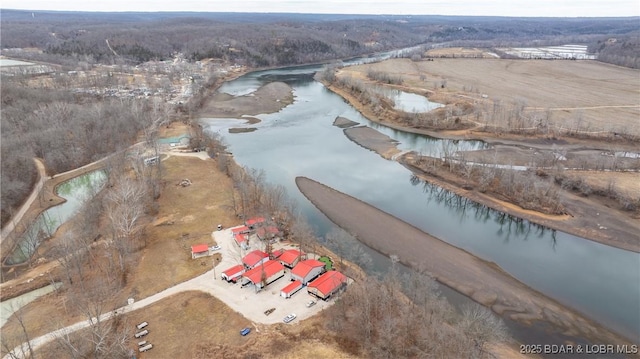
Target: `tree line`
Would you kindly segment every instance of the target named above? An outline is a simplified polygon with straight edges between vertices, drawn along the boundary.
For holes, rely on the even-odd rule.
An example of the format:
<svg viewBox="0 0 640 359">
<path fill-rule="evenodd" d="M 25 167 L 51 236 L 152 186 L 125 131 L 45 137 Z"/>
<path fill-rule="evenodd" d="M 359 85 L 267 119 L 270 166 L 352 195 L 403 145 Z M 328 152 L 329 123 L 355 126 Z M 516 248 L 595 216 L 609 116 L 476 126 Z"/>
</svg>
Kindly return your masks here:
<svg viewBox="0 0 640 359">
<path fill-rule="evenodd" d="M 1 144 L 2 161 L 1 165 L 2 225 L 6 222 L 27 196 L 37 176 L 32 158 L 38 157 L 44 160 L 48 175 L 64 172 L 92 162 L 131 145 L 140 131 L 151 123 L 153 104 L 139 100 L 98 98 L 75 94 L 68 90 L 58 89 L 31 88 L 22 86 L 17 82 L 6 79 L 1 84 L 2 91 L 1 108 L 2 119 Z"/>
</svg>

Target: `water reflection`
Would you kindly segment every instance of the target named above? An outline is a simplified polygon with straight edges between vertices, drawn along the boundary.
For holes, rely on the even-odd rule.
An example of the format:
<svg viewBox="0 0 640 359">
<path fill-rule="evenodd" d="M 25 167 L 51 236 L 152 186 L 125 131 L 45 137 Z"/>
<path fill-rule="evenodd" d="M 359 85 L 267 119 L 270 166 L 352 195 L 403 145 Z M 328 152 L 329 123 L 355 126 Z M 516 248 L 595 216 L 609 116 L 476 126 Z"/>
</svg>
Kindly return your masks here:
<svg viewBox="0 0 640 359">
<path fill-rule="evenodd" d="M 640 258 L 638 254 L 603 245 L 517 219 L 442 190 L 435 186 L 426 186 L 411 176 L 407 169 L 396 162 L 382 159 L 379 155 L 360 147 L 347 139 L 342 130 L 332 125 L 335 118 L 341 116 L 376 129 L 400 143 L 400 148 L 437 156 L 461 150 L 484 148 L 485 144 L 479 141 L 440 140 L 430 137 L 402 132 L 370 122 L 341 98 L 304 75 L 304 81 L 293 87 L 295 102 L 274 114 L 256 116 L 262 120 L 255 132 L 238 135 L 226 135 L 225 139 L 237 162 L 244 166 L 265 170 L 267 181 L 284 186 L 308 221 L 313 224 L 319 237 L 335 227 L 300 194 L 294 182 L 296 175 L 309 177 L 370 204 L 413 225 L 427 233 L 497 265 L 527 285 L 630 336 L 637 336 L 640 319 Z M 253 85 L 265 80 L 259 74 L 249 75 L 229 85 L 241 91 L 241 83 Z M 204 127 L 220 130 L 214 120 L 202 120 Z M 372 267 L 385 265 L 374 260 Z"/>
<path fill-rule="evenodd" d="M 13 265 L 22 263 L 28 260 L 42 242 L 53 235 L 60 226 L 75 214 L 78 209 L 88 200 L 94 197 L 97 192 L 103 188 L 107 178 L 106 172 L 102 170 L 97 170 L 74 178 L 64 182 L 56 187 L 56 193 L 65 199 L 66 202 L 51 208 L 39 215 L 36 219 L 24 232 L 9 256 L 4 260 L 4 264 L 9 265 Z"/>
<path fill-rule="evenodd" d="M 557 243 L 556 230 L 511 215 L 494 209 L 485 205 L 428 182 L 412 174 L 409 179 L 412 186 L 422 185 L 422 189 L 424 193 L 428 194 L 426 201 L 434 201 L 436 204 L 444 206 L 449 212 L 457 217 L 460 224 L 470 219 L 475 223 L 486 223 L 490 220 L 497 225 L 496 236 L 503 239 L 503 243 L 508 243 L 511 239 L 527 241 L 531 234 L 541 239 L 548 238 L 550 246 L 554 251 Z"/>
</svg>

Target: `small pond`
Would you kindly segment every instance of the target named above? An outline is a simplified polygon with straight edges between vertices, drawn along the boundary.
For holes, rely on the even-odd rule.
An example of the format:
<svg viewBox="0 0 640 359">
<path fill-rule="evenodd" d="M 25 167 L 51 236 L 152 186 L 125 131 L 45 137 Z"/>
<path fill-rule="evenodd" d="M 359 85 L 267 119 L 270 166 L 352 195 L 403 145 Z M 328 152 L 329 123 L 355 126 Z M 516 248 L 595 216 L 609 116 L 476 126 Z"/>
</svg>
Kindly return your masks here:
<svg viewBox="0 0 640 359">
<path fill-rule="evenodd" d="M 24 233 L 11 253 L 4 261 L 4 265 L 14 265 L 22 263 L 28 260 L 38 247 L 42 241 L 50 237 L 59 227 L 76 213 L 82 205 L 95 196 L 96 193 L 102 189 L 107 179 L 107 173 L 103 170 L 97 170 L 71 179 L 60 184 L 56 189 L 56 193 L 67 201 L 55 207 L 50 208 L 37 217 L 35 220 Z"/>
<path fill-rule="evenodd" d="M 47 286 L 34 290 L 14 298 L 4 301 L 0 302 L 0 327 L 4 326 L 10 317 L 17 311 L 24 306 L 38 298 L 52 292 L 60 287 L 63 283 L 57 282 Z"/>
</svg>

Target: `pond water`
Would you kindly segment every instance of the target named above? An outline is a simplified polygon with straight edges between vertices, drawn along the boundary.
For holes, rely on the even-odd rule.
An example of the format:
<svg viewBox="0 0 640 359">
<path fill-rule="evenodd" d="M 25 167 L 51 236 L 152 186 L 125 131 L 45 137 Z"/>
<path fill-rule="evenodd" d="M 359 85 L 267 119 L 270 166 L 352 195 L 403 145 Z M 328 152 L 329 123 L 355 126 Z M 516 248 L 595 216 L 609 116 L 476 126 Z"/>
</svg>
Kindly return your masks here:
<svg viewBox="0 0 640 359">
<path fill-rule="evenodd" d="M 640 332 L 640 255 L 541 227 L 497 212 L 418 180 L 404 167 L 393 161 L 388 161 L 348 140 L 341 129 L 331 125 L 337 115 L 373 127 L 400 142 L 400 148 L 435 155 L 448 151 L 487 148 L 484 143 L 477 141 L 446 141 L 390 129 L 370 122 L 342 99 L 311 78 L 310 67 L 253 72 L 224 85 L 220 91 L 240 94 L 275 79 L 289 83 L 294 89 L 295 102 L 277 113 L 256 116 L 263 121 L 255 125 L 257 132 L 230 134 L 225 131 L 229 127 L 242 127 L 244 121 L 229 119 L 201 119 L 208 131 L 221 133 L 239 165 L 264 170 L 268 182 L 283 185 L 320 237 L 335 226 L 300 194 L 294 182 L 295 176 L 306 176 L 366 202 L 403 220 L 449 243 L 495 263 L 527 285 L 631 338 L 637 338 Z"/>
<path fill-rule="evenodd" d="M 4 264 L 9 265 L 13 265 L 22 263 L 29 259 L 38 247 L 42 241 L 50 237 L 58 228 L 62 224 L 74 215 L 79 208 L 96 194 L 105 185 L 107 178 L 107 173 L 102 170 L 98 170 L 74 178 L 64 182 L 56 187 L 56 193 L 61 197 L 65 198 L 66 202 L 54 207 L 50 208 L 37 217 L 33 224 L 25 231 L 18 243 L 9 256 L 4 260 Z"/>
<path fill-rule="evenodd" d="M 27 66 L 34 65 L 33 63 L 15 60 L 9 59 L 0 59 L 0 67 L 17 66 Z"/>
<path fill-rule="evenodd" d="M 0 327 L 4 326 L 10 317 L 18 310 L 24 306 L 38 298 L 51 292 L 60 287 L 63 283 L 57 282 L 47 286 L 37 289 L 14 298 L 4 301 L 0 302 Z"/>
<path fill-rule="evenodd" d="M 412 93 L 403 92 L 405 91 L 385 89 L 380 91 L 394 103 L 394 109 L 411 113 L 421 113 L 430 111 L 443 106 L 442 104 L 430 101 L 424 96 Z"/>
</svg>

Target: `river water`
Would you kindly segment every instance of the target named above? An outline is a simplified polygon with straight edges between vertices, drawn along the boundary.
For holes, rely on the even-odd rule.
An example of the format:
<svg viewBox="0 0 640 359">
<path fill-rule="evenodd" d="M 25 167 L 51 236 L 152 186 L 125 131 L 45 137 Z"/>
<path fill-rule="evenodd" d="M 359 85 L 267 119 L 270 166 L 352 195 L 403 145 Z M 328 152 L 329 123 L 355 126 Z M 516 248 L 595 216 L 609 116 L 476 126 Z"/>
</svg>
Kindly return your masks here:
<svg viewBox="0 0 640 359">
<path fill-rule="evenodd" d="M 388 161 L 348 140 L 341 129 L 331 125 L 335 118 L 341 116 L 372 127 L 400 142 L 400 149 L 417 151 L 425 154 L 440 155 L 445 148 L 463 150 L 486 148 L 483 142 L 441 140 L 391 129 L 370 122 L 340 97 L 312 79 L 312 75 L 320 67 L 306 66 L 250 73 L 222 86 L 219 91 L 235 95 L 248 94 L 269 81 L 284 81 L 293 87 L 295 102 L 276 113 L 256 116 L 263 122 L 249 126 L 259 130 L 253 132 L 229 134 L 227 128 L 248 126 L 238 119 L 201 119 L 208 131 L 222 135 L 237 163 L 251 168 L 264 170 L 268 182 L 283 185 L 320 237 L 334 227 L 298 190 L 294 183 L 295 176 L 306 176 L 375 206 L 449 243 L 495 263 L 527 285 L 579 311 L 629 338 L 639 338 L 640 331 L 640 254 L 611 247 L 519 220 L 419 181 L 406 169 L 394 161 Z"/>
</svg>

